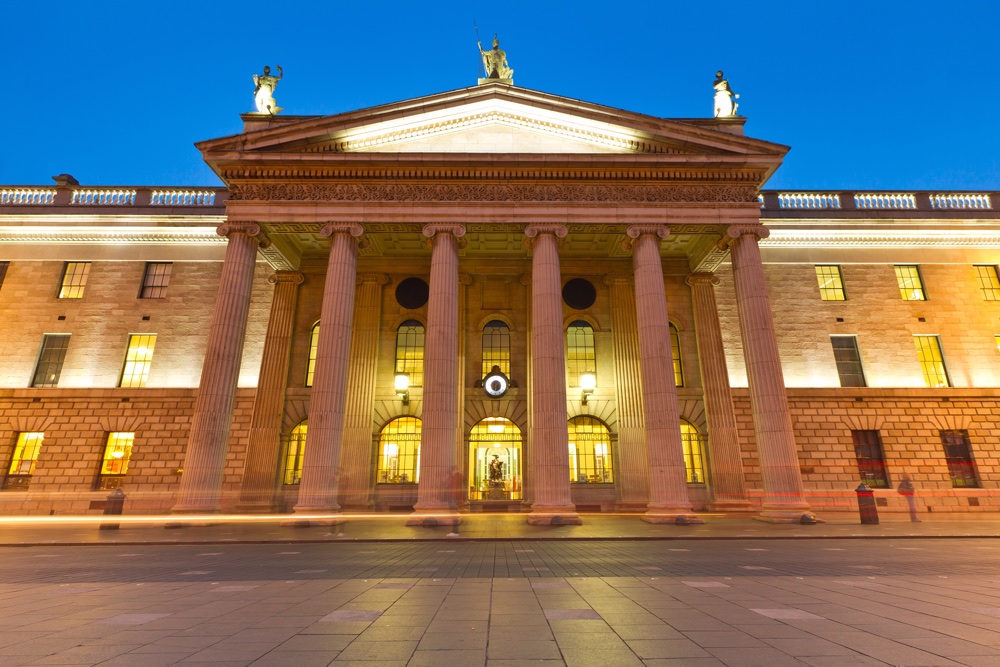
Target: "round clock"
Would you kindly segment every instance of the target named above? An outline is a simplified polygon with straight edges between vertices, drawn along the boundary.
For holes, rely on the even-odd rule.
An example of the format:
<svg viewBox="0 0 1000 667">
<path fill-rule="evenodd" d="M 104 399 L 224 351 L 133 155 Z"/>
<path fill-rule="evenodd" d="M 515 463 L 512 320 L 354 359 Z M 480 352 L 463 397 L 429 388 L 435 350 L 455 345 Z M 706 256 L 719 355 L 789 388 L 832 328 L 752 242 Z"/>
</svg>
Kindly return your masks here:
<svg viewBox="0 0 1000 667">
<path fill-rule="evenodd" d="M 497 369 L 486 376 L 483 381 L 483 386 L 487 394 L 495 398 L 502 397 L 507 391 L 509 387 L 509 380 L 504 374 Z"/>
</svg>

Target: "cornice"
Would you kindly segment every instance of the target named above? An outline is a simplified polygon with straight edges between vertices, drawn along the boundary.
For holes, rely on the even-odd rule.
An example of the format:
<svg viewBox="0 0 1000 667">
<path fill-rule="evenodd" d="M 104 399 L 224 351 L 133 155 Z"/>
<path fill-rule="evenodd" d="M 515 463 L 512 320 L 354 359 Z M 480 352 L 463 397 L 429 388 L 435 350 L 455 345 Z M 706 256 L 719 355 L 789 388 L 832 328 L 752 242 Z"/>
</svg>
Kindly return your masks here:
<svg viewBox="0 0 1000 667">
<path fill-rule="evenodd" d="M 971 229 L 966 231 L 946 230 L 939 231 L 935 230 L 799 230 L 777 229 L 770 227 L 770 237 L 759 241 L 761 248 L 790 247 L 918 247 L 941 246 L 964 247 L 1000 247 L 1000 230 Z"/>
<path fill-rule="evenodd" d="M 0 243 L 107 244 L 125 245 L 131 244 L 198 245 L 223 245 L 227 243 L 227 238 L 217 235 L 216 226 L 207 227 L 173 228 L 102 228 L 67 226 L 62 227 L 0 227 Z"/>
</svg>

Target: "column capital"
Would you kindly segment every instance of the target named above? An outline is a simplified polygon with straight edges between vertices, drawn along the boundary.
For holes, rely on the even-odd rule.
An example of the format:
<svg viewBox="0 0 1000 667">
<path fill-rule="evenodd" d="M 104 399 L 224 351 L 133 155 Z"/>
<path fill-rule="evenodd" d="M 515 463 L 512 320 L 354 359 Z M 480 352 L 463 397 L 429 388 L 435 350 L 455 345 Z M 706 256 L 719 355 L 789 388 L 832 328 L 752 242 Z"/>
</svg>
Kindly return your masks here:
<svg viewBox="0 0 1000 667">
<path fill-rule="evenodd" d="M 389 276 L 384 273 L 358 273 L 355 280 L 359 283 L 377 283 L 380 285 L 385 285 L 389 280 Z"/>
<path fill-rule="evenodd" d="M 441 223 L 426 224 L 422 229 L 422 235 L 431 240 L 436 234 L 447 233 L 457 238 L 465 237 L 466 231 L 465 227 L 459 224 Z"/>
<path fill-rule="evenodd" d="M 603 279 L 603 283 L 609 286 L 618 284 L 619 285 L 632 285 L 634 281 L 633 275 L 629 274 L 606 274 Z"/>
<path fill-rule="evenodd" d="M 633 239 L 638 239 L 641 235 L 648 234 L 654 234 L 661 239 L 667 238 L 670 234 L 669 226 L 664 225 L 631 225 L 626 231 L 627 236 Z"/>
<path fill-rule="evenodd" d="M 277 271 L 268 277 L 268 282 L 272 284 L 285 283 L 292 283 L 296 285 L 302 284 L 304 280 L 303 274 L 295 271 Z"/>
<path fill-rule="evenodd" d="M 686 276 L 685 281 L 689 286 L 704 285 L 716 286 L 720 284 L 720 279 L 713 273 L 691 273 Z"/>
<path fill-rule="evenodd" d="M 244 234 L 257 241 L 259 247 L 266 248 L 271 245 L 271 241 L 256 222 L 248 221 L 228 221 L 216 228 L 216 234 L 229 238 L 231 234 Z"/>
<path fill-rule="evenodd" d="M 723 237 L 720 242 L 727 246 L 740 237 L 746 235 L 753 235 L 759 239 L 768 238 L 770 234 L 770 230 L 762 224 L 751 224 L 736 224 L 728 226 Z"/>
<path fill-rule="evenodd" d="M 531 224 L 525 228 L 524 233 L 529 239 L 533 239 L 542 234 L 553 234 L 556 238 L 561 239 L 565 238 L 569 232 L 565 226 L 556 224 Z"/>
<path fill-rule="evenodd" d="M 339 234 L 346 234 L 354 238 L 360 238 L 364 233 L 364 229 L 360 224 L 352 223 L 344 223 L 328 222 L 323 224 L 320 230 L 320 234 L 325 237 L 332 237 Z"/>
</svg>

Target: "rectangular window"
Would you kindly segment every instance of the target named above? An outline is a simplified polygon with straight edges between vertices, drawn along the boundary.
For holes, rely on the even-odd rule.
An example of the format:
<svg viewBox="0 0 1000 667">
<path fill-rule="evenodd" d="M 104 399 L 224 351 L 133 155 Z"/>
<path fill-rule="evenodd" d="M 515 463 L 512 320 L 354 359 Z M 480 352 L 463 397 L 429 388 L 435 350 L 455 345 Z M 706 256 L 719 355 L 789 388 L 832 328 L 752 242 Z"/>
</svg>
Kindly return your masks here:
<svg viewBox="0 0 1000 667">
<path fill-rule="evenodd" d="M 995 342 L 999 352 L 1000 350 L 1000 335 L 995 335 Z"/>
<path fill-rule="evenodd" d="M 944 361 L 939 336 L 935 335 L 914 335 L 914 341 L 927 387 L 951 387 Z"/>
<path fill-rule="evenodd" d="M 0 261 L 0 288 L 3 285 L 9 265 L 10 261 Z"/>
<path fill-rule="evenodd" d="M 43 338 L 32 381 L 31 387 L 57 387 L 67 350 L 70 338 L 70 334 L 45 334 Z"/>
<path fill-rule="evenodd" d="M 146 386 L 151 362 L 156 340 L 156 334 L 134 334 L 130 336 L 125 362 L 118 387 L 139 388 Z"/>
<path fill-rule="evenodd" d="M 994 265 L 975 265 L 977 271 L 981 287 L 985 300 L 1000 300 L 1000 276 L 998 276 L 997 267 Z"/>
<path fill-rule="evenodd" d="M 857 463 L 861 481 L 872 488 L 890 488 L 886 469 L 886 465 L 881 438 L 878 430 L 851 430 Z"/>
<path fill-rule="evenodd" d="M 940 433 L 951 480 L 954 488 L 972 488 L 979 487 L 975 466 L 971 452 L 971 445 L 967 430 L 942 430 Z"/>
<path fill-rule="evenodd" d="M 102 463 L 101 469 L 96 488 L 98 490 L 112 490 L 120 487 L 127 472 L 135 434 L 131 432 L 111 432 L 108 437 Z"/>
<path fill-rule="evenodd" d="M 851 335 L 833 335 L 831 340 L 841 387 L 863 387 L 867 386 L 862 366 L 861 359 L 856 337 Z"/>
<path fill-rule="evenodd" d="M 566 331 L 567 371 L 569 387 L 581 387 L 581 376 L 588 374 L 596 375 L 596 361 L 595 342 L 593 329 L 586 321 L 575 321 L 569 325 Z"/>
<path fill-rule="evenodd" d="M 84 294 L 90 267 L 90 262 L 67 262 L 65 266 L 60 290 L 59 294 L 59 298 L 82 298 Z"/>
<path fill-rule="evenodd" d="M 842 301 L 846 300 L 846 295 L 843 283 L 840 267 L 836 265 L 816 265 L 815 269 L 820 291 L 821 300 Z"/>
<path fill-rule="evenodd" d="M 166 289 L 169 283 L 172 263 L 147 262 L 145 272 L 139 298 L 150 299 L 164 298 L 166 295 Z"/>
<path fill-rule="evenodd" d="M 44 437 L 44 432 L 20 432 L 4 485 L 4 489 L 23 489 L 28 487 L 31 479 Z"/>
<path fill-rule="evenodd" d="M 927 298 L 923 286 L 918 266 L 912 265 L 898 265 L 894 267 L 901 296 L 903 300 L 916 300 L 921 301 Z"/>
</svg>

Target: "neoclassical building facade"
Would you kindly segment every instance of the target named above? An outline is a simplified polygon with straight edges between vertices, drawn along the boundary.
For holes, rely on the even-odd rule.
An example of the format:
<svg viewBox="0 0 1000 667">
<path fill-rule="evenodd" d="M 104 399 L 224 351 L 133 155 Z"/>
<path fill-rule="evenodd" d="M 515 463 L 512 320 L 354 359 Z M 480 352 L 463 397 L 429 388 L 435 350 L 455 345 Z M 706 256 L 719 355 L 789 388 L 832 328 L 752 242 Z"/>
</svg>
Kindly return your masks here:
<svg viewBox="0 0 1000 667">
<path fill-rule="evenodd" d="M 763 189 L 788 148 L 743 135 L 744 118 L 660 119 L 488 81 L 475 87 L 329 117 L 245 115 L 243 133 L 197 144 L 225 188 L 86 188 L 64 174 L 54 187 L 0 186 L 0 454 L 5 474 L 0 509 L 4 513 L 94 512 L 110 489 L 122 488 L 130 512 L 292 512 L 306 519 L 351 511 L 399 511 L 423 523 L 461 511 L 520 511 L 530 523 L 574 523 L 588 512 L 630 512 L 663 523 L 696 512 L 743 512 L 769 521 L 796 521 L 809 512 L 850 508 L 860 481 L 874 487 L 880 506 L 903 509 L 894 486 L 908 476 L 929 510 L 989 510 L 999 504 L 995 416 L 1000 395 L 1000 225 L 995 193 L 785 193 Z"/>
</svg>

